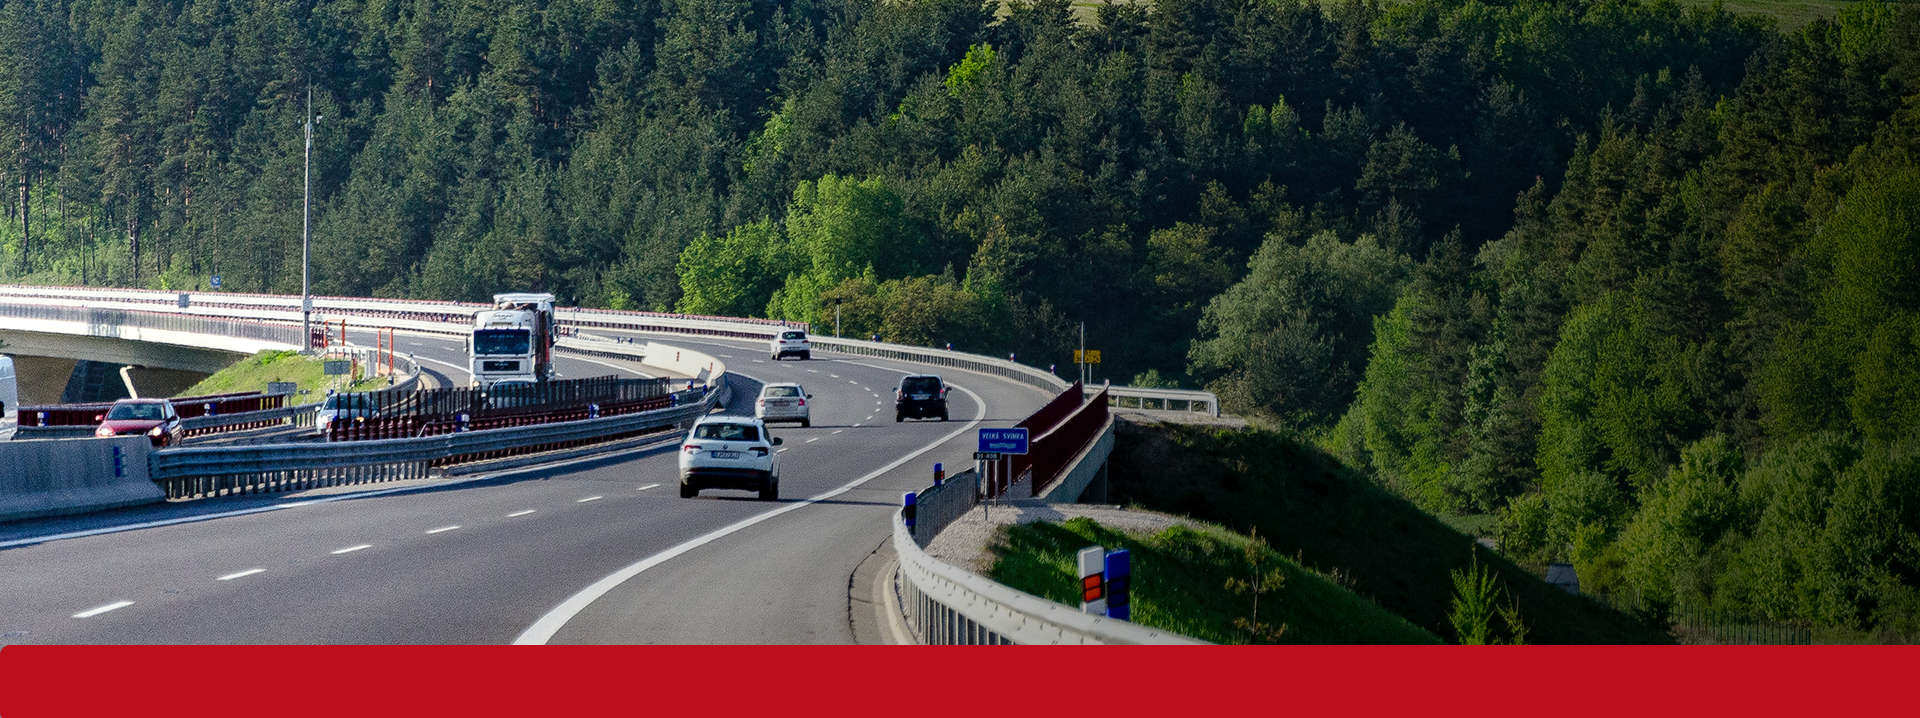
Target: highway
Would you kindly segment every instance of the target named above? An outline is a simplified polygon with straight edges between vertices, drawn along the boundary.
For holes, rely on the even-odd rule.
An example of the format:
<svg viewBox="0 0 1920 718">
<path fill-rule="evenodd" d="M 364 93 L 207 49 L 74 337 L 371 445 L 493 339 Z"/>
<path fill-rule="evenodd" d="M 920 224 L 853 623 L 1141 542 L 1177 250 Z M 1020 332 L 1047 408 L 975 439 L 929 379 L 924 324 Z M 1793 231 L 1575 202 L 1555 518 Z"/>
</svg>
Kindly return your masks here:
<svg viewBox="0 0 1920 718">
<path fill-rule="evenodd" d="M 7 525 L 0 538 L 0 643 L 566 643 L 849 643 L 848 582 L 856 567 L 889 535 L 889 517 L 904 491 L 924 487 L 936 460 L 956 468 L 970 464 L 974 426 L 1009 426 L 1049 398 L 1022 384 L 950 370 L 952 422 L 892 422 L 891 391 L 901 374 L 928 371 L 917 365 L 816 352 L 813 361 L 768 361 L 762 343 L 659 335 L 651 339 L 720 356 L 742 380 L 729 413 L 748 413 L 754 381 L 800 381 L 814 396 L 812 429 L 778 424 L 772 432 L 783 439 L 781 502 L 758 502 L 748 492 L 710 491 L 695 500 L 676 497 L 677 437 L 654 446 L 558 465 L 394 490 L 378 484 L 304 495 L 223 498 Z M 460 340 L 400 334 L 399 345 L 451 386 L 466 383 Z M 618 363 L 562 355 L 556 368 L 564 379 L 613 373 Z M 89 534 L 35 543 L 30 539 L 72 532 Z M 124 524 L 159 524 L 115 531 Z"/>
</svg>

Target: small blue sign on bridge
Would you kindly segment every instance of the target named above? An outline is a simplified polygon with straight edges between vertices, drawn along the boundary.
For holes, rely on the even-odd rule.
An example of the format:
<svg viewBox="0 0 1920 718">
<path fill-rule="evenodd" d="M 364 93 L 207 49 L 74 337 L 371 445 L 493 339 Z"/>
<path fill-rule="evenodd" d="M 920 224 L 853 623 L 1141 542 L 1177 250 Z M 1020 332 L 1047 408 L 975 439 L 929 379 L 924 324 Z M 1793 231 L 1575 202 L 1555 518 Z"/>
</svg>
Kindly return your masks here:
<svg viewBox="0 0 1920 718">
<path fill-rule="evenodd" d="M 1023 427 L 992 429 L 984 428 L 978 429 L 979 452 L 1023 455 L 1028 453 L 1028 429 Z"/>
</svg>

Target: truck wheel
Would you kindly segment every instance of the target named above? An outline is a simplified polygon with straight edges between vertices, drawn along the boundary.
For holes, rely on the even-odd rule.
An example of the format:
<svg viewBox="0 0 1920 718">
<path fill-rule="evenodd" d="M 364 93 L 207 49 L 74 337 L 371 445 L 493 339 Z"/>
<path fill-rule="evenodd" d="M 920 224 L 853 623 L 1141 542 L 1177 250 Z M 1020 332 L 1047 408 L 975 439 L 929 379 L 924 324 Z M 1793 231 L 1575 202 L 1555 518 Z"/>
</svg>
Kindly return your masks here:
<svg viewBox="0 0 1920 718">
<path fill-rule="evenodd" d="M 686 483 L 682 483 L 680 486 L 679 494 L 681 498 L 695 498 L 698 494 L 698 489 L 697 489 Z"/>
</svg>

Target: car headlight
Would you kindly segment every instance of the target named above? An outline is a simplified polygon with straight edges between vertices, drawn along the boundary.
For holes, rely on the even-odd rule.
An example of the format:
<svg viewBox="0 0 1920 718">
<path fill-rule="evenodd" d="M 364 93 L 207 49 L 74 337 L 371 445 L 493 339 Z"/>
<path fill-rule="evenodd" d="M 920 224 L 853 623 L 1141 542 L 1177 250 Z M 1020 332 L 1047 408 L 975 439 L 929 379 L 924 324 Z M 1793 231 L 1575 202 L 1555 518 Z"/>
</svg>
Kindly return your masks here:
<svg viewBox="0 0 1920 718">
<path fill-rule="evenodd" d="M 115 435 L 114 429 L 103 426 L 97 428 L 95 434 L 96 437 L 110 437 Z"/>
<path fill-rule="evenodd" d="M 156 426 L 146 432 L 149 436 L 156 437 L 163 435 L 163 426 Z"/>
</svg>

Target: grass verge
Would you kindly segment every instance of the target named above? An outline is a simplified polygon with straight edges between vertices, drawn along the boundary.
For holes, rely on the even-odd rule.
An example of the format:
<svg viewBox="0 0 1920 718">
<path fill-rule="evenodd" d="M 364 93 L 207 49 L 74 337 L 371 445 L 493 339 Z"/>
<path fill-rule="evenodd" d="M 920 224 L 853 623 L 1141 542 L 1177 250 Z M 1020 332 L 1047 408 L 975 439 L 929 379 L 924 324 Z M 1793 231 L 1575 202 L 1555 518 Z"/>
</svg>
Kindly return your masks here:
<svg viewBox="0 0 1920 718">
<path fill-rule="evenodd" d="M 1474 543 L 1473 539 L 1355 473 L 1318 449 L 1277 432 L 1256 428 L 1237 431 L 1218 431 L 1182 425 L 1137 423 L 1124 418 L 1117 423 L 1118 439 L 1110 465 L 1111 497 L 1120 503 L 1193 517 L 1242 532 L 1257 528 L 1277 552 L 1325 575 L 1336 575 L 1357 593 L 1424 630 L 1450 641 L 1456 638 L 1449 619 L 1453 594 L 1450 571 L 1466 568 L 1476 554 L 1516 603 L 1529 629 L 1529 642 L 1573 644 L 1671 643 L 1672 638 L 1588 597 L 1571 595 L 1549 585 L 1528 570 Z"/>
<path fill-rule="evenodd" d="M 1081 516 L 1062 523 L 1037 522 L 1007 527 L 993 549 L 996 559 L 990 574 L 995 581 L 1068 605 L 1078 605 L 1076 552 L 1089 545 L 1129 549 L 1133 568 L 1133 621 L 1217 643 L 1386 644 L 1438 644 L 1441 639 L 1264 546 L 1254 547 L 1263 554 L 1262 567 L 1280 570 L 1285 584 L 1260 596 L 1258 623 L 1287 627 L 1276 637 L 1256 637 L 1235 624 L 1237 619 L 1254 619 L 1252 596 L 1227 589 L 1229 579 L 1251 579 L 1254 575 L 1247 552 L 1253 541 L 1218 526 L 1177 526 L 1152 534 L 1118 531 Z"/>
<path fill-rule="evenodd" d="M 346 386 L 338 377 L 325 377 L 323 363 L 292 351 L 266 351 L 241 360 L 209 376 L 204 380 L 185 390 L 176 396 L 193 396 L 266 390 L 268 382 L 295 382 L 300 389 L 310 392 L 309 396 L 323 396 L 327 389 L 345 386 L 346 390 L 363 390 L 380 388 L 388 385 L 384 376 L 362 380 Z M 313 399 L 301 400 L 296 399 L 297 404 Z"/>
</svg>

